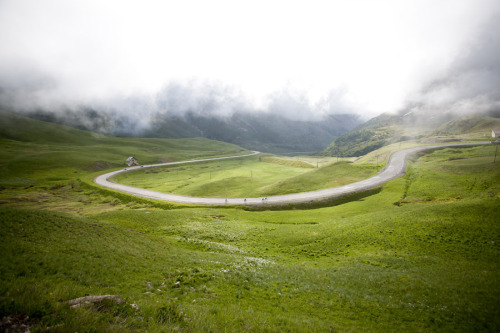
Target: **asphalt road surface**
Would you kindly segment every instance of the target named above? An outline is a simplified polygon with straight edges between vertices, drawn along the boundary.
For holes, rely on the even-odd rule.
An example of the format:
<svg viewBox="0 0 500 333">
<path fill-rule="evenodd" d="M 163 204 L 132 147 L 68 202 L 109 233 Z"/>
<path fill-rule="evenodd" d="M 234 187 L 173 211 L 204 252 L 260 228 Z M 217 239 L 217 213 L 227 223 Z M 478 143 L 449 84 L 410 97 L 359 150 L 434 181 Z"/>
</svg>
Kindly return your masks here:
<svg viewBox="0 0 500 333">
<path fill-rule="evenodd" d="M 94 179 L 96 184 L 112 189 L 142 197 L 151 199 L 190 204 L 213 205 L 244 205 L 251 206 L 276 205 L 308 203 L 341 197 L 353 193 L 365 191 L 374 188 L 403 175 L 406 169 L 406 160 L 409 156 L 418 152 L 440 148 L 485 145 L 492 144 L 489 142 L 484 142 L 480 143 L 469 143 L 436 145 L 415 147 L 396 152 L 391 155 L 387 164 L 378 174 L 370 178 L 354 183 L 338 187 L 308 192 L 276 196 L 247 198 L 208 198 L 184 196 L 158 192 L 124 185 L 112 182 L 108 179 L 121 173 L 144 168 L 149 168 L 161 166 L 209 161 L 250 156 L 260 154 L 256 150 L 251 154 L 235 156 L 213 158 L 148 165 L 130 167 L 101 175 Z"/>
</svg>

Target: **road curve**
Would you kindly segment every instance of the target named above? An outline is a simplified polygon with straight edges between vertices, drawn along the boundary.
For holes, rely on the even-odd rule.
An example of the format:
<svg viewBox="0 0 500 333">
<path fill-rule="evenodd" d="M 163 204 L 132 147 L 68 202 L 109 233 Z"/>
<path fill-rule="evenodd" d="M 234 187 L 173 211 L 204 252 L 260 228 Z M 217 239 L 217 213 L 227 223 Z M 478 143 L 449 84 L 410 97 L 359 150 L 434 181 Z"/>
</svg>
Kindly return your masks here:
<svg viewBox="0 0 500 333">
<path fill-rule="evenodd" d="M 216 160 L 252 156 L 260 153 L 254 150 L 252 154 L 184 161 L 140 166 L 131 167 L 107 173 L 96 177 L 94 181 L 98 185 L 123 192 L 150 199 L 189 204 L 214 205 L 243 205 L 252 206 L 292 204 L 307 203 L 340 197 L 346 195 L 371 189 L 403 175 L 406 169 L 406 161 L 407 157 L 418 152 L 440 148 L 485 145 L 492 144 L 489 142 L 482 142 L 480 143 L 468 143 L 436 145 L 415 147 L 395 152 L 391 155 L 387 164 L 379 173 L 372 177 L 358 182 L 338 187 L 315 191 L 269 197 L 265 198 L 260 197 L 254 198 L 208 198 L 184 196 L 158 192 L 124 185 L 112 182 L 109 178 L 125 172 L 145 168 Z"/>
</svg>

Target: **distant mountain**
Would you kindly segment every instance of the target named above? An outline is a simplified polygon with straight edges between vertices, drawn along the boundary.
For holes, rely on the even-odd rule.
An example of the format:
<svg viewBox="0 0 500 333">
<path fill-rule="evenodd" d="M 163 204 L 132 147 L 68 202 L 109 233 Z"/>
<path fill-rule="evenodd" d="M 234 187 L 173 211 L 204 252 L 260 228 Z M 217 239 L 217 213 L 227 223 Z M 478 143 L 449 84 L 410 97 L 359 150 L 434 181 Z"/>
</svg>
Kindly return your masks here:
<svg viewBox="0 0 500 333">
<path fill-rule="evenodd" d="M 411 140 L 415 140 L 433 137 L 477 133 L 488 135 L 492 128 L 500 128 L 500 112 L 494 111 L 478 114 L 463 115 L 454 113 L 433 114 L 432 112 L 402 111 L 396 114 L 384 113 L 374 118 L 335 139 L 321 154 L 328 156 L 361 156 L 388 144 Z"/>
<path fill-rule="evenodd" d="M 329 115 L 317 120 L 302 121 L 289 119 L 276 113 L 263 113 L 241 112 L 226 116 L 209 115 L 190 112 L 180 115 L 163 114 L 159 113 L 145 126 L 139 128 L 130 122 L 128 118 L 121 116 L 117 113 L 103 113 L 89 108 L 85 108 L 80 110 L 54 113 L 40 111 L 28 113 L 28 116 L 37 119 L 66 125 L 81 129 L 117 136 L 160 138 L 183 138 L 200 137 L 232 143 L 248 149 L 274 153 L 308 152 L 312 153 L 321 151 L 331 143 L 333 139 L 354 128 L 361 123 L 358 116 L 353 114 L 339 114 Z"/>
<path fill-rule="evenodd" d="M 201 136 L 207 138 L 236 144 L 248 149 L 277 153 L 296 152 L 317 152 L 325 148 L 333 139 L 357 126 L 360 122 L 357 116 L 351 114 L 329 115 L 318 121 L 303 121 L 291 120 L 279 115 L 267 113 L 256 114 L 252 113 L 236 113 L 227 117 L 218 117 L 198 115 L 193 113 L 189 113 L 184 116 L 174 117 L 159 116 L 150 130 L 141 134 L 146 137 L 182 137 Z"/>
</svg>

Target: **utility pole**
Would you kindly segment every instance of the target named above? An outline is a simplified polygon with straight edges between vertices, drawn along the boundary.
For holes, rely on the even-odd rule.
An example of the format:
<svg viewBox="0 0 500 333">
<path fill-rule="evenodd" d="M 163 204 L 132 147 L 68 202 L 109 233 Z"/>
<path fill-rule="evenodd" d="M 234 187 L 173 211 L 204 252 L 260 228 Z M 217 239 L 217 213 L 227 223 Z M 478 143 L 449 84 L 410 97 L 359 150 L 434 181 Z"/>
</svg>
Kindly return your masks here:
<svg viewBox="0 0 500 333">
<path fill-rule="evenodd" d="M 495 154 L 493 163 L 497 162 L 496 161 L 496 159 L 498 148 L 499 142 L 497 141 L 495 141 L 496 148 L 495 150 Z"/>
</svg>

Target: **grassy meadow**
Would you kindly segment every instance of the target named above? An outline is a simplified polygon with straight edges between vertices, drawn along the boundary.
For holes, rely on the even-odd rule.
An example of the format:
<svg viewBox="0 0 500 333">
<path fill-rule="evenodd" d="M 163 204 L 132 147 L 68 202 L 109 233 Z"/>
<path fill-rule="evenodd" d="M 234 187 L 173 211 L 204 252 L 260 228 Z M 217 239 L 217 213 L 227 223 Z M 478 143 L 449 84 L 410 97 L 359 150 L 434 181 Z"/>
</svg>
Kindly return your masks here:
<svg viewBox="0 0 500 333">
<path fill-rule="evenodd" d="M 361 180 L 376 174 L 379 168 L 374 164 L 354 164 L 348 161 L 336 162 L 336 158 L 321 158 L 323 166 L 319 168 L 319 163 L 311 164 L 310 158 L 298 159 L 282 158 L 274 156 L 254 156 L 240 159 L 203 162 L 192 164 L 167 166 L 149 169 L 142 169 L 115 176 L 112 180 L 123 184 L 162 192 L 201 197 L 254 197 L 296 193 L 340 186 Z"/>
<path fill-rule="evenodd" d="M 171 140 L 100 138 L 65 128 L 76 136 L 76 143 L 50 138 L 38 141 L 39 136 L 2 137 L 0 148 L 0 252 L 0 331 L 8 329 L 6 321 L 30 326 L 30 332 L 135 332 L 382 332 L 419 331 L 452 332 L 494 332 L 500 330 L 499 298 L 500 188 L 500 160 L 493 164 L 494 146 L 437 150 L 410 161 L 406 175 L 385 185 L 375 194 L 336 206 L 310 209 L 250 211 L 235 207 L 206 207 L 179 205 L 141 199 L 97 187 L 91 182 L 95 175 L 122 164 L 126 156 L 135 155 L 141 163 L 152 163 L 165 158 L 176 160 L 236 154 L 240 147 L 202 139 Z M 374 163 L 326 163 L 319 168 L 258 161 L 257 157 L 224 162 L 222 174 L 251 166 L 256 178 L 260 171 L 276 183 L 287 184 L 307 175 L 330 182 L 335 168 L 344 167 L 374 172 Z M 118 295 L 126 301 L 121 304 L 107 302 L 75 309 L 69 308 L 68 300 L 87 295 Z M 201 162 L 192 170 L 182 170 L 193 177 L 207 176 Z M 44 123 L 28 121 L 36 132 L 46 128 Z M 153 177 L 173 176 L 163 171 Z M 273 170 L 276 166 L 285 177 Z"/>
</svg>

